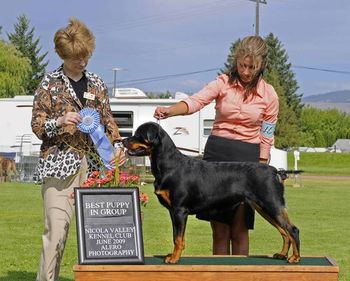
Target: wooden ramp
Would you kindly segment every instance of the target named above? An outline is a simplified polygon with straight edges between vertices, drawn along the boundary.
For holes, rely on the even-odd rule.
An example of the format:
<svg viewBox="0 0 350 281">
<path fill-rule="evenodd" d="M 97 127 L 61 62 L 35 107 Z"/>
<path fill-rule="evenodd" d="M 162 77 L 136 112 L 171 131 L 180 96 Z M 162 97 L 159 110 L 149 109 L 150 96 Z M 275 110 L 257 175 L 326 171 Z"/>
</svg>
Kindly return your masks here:
<svg viewBox="0 0 350 281">
<path fill-rule="evenodd" d="M 287 281 L 338 281 L 339 269 L 338 265 L 331 258 L 325 257 L 303 257 L 301 261 L 298 265 L 291 265 L 284 261 L 272 259 L 271 257 L 261 256 L 238 257 L 236 256 L 217 256 L 199 257 L 193 256 L 182 257 L 179 264 L 173 265 L 163 264 L 164 257 L 158 256 L 145 257 L 145 265 L 75 265 L 73 268 L 75 277 L 75 281 L 108 281 L 123 280 L 134 281 L 138 280 L 147 281 L 207 281 L 278 281 L 282 280 Z"/>
</svg>

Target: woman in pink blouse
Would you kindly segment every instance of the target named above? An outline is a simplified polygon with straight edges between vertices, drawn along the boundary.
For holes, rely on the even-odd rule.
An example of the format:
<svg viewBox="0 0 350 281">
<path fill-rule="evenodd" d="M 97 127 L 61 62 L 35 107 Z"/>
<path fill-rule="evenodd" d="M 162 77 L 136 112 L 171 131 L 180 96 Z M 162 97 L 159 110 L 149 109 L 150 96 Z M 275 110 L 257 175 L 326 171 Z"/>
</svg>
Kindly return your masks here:
<svg viewBox="0 0 350 281">
<path fill-rule="evenodd" d="M 267 163 L 270 155 L 270 149 L 274 142 L 274 132 L 279 108 L 278 97 L 273 87 L 262 79 L 262 74 L 266 66 L 267 53 L 268 49 L 266 44 L 260 36 L 250 36 L 243 39 L 236 48 L 231 68 L 224 74 L 218 76 L 216 80 L 211 82 L 200 91 L 187 99 L 169 107 L 157 107 L 154 114 L 156 119 L 165 119 L 172 116 L 192 114 L 215 100 L 216 115 L 212 130 L 205 147 L 203 159 L 207 161 L 247 161 Z M 213 233 L 213 255 L 248 255 L 249 249 L 249 241 L 248 230 L 254 227 L 254 211 L 248 203 L 242 202 L 232 209 L 218 212 L 211 211 L 198 214 L 197 218 L 210 221 Z"/>
</svg>

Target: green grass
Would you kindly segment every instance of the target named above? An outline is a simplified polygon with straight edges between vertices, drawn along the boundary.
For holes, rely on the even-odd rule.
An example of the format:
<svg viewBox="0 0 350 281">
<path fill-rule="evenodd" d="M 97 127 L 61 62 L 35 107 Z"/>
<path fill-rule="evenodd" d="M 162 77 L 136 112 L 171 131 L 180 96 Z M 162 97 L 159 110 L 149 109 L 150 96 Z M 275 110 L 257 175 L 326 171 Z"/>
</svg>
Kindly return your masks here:
<svg viewBox="0 0 350 281">
<path fill-rule="evenodd" d="M 300 155 L 300 161 L 298 161 L 298 169 L 304 170 L 306 174 L 331 175 L 346 176 L 350 176 L 350 153 L 305 153 L 301 152 Z M 294 159 L 293 152 L 288 152 L 288 169 L 294 169 Z"/>
<path fill-rule="evenodd" d="M 335 181 L 331 179 L 327 180 L 303 179 L 303 188 L 292 188 L 292 180 L 287 180 L 286 195 L 290 218 L 299 228 L 301 232 L 301 254 L 305 256 L 328 256 L 334 258 L 340 267 L 340 281 L 350 281 L 350 257 L 348 247 L 349 243 L 350 221 L 346 218 L 350 211 L 349 201 L 350 195 L 349 181 L 344 179 Z M 0 281 L 18 281 L 35 280 L 39 259 L 41 244 L 41 235 L 43 226 L 42 217 L 42 203 L 40 191 L 40 187 L 28 184 L 12 183 L 1 183 L 0 190 L 2 199 L 0 203 Z M 165 255 L 172 251 L 172 237 L 170 220 L 167 210 L 160 205 L 155 197 L 151 184 L 142 188 L 149 193 L 151 198 L 149 205 L 144 210 L 143 234 L 145 255 Z M 250 255 L 271 255 L 282 248 L 282 240 L 278 232 L 257 214 L 255 230 L 250 233 Z M 208 223 L 196 220 L 192 215 L 189 219 L 186 234 L 186 248 L 183 255 L 211 255 L 211 231 Z M 69 281 L 73 280 L 72 266 L 78 262 L 77 253 L 75 224 L 73 223 L 67 244 L 61 268 L 61 281 Z"/>
</svg>

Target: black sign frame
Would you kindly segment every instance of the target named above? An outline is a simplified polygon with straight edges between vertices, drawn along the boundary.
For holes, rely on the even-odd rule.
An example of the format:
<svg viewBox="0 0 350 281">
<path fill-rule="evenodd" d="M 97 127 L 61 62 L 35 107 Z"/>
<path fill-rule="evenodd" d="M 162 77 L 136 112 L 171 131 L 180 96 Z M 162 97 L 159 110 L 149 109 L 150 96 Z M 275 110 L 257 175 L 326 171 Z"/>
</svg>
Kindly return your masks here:
<svg viewBox="0 0 350 281">
<path fill-rule="evenodd" d="M 139 188 L 126 188 L 75 188 L 75 202 L 79 265 L 90 264 L 144 264 L 144 253 L 139 195 Z M 122 248 L 127 244 L 133 244 L 129 249 Z M 102 249 L 96 249 L 97 244 L 101 245 Z M 124 198 L 125 202 L 119 200 Z"/>
</svg>

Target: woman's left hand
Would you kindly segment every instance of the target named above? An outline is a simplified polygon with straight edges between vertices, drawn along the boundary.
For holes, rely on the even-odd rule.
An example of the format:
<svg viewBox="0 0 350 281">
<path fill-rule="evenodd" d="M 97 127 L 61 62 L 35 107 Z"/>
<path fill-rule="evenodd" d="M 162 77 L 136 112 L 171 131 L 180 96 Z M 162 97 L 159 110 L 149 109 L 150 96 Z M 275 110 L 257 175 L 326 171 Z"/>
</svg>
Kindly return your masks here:
<svg viewBox="0 0 350 281">
<path fill-rule="evenodd" d="M 119 158 L 119 160 L 118 166 L 120 166 L 124 164 L 126 160 L 126 156 L 125 152 L 122 148 L 118 148 L 116 153 L 112 160 L 111 159 L 110 163 L 112 166 L 116 166 L 116 162 Z"/>
<path fill-rule="evenodd" d="M 261 158 L 260 157 L 259 162 L 264 164 L 268 164 L 268 159 L 265 159 Z"/>
</svg>

